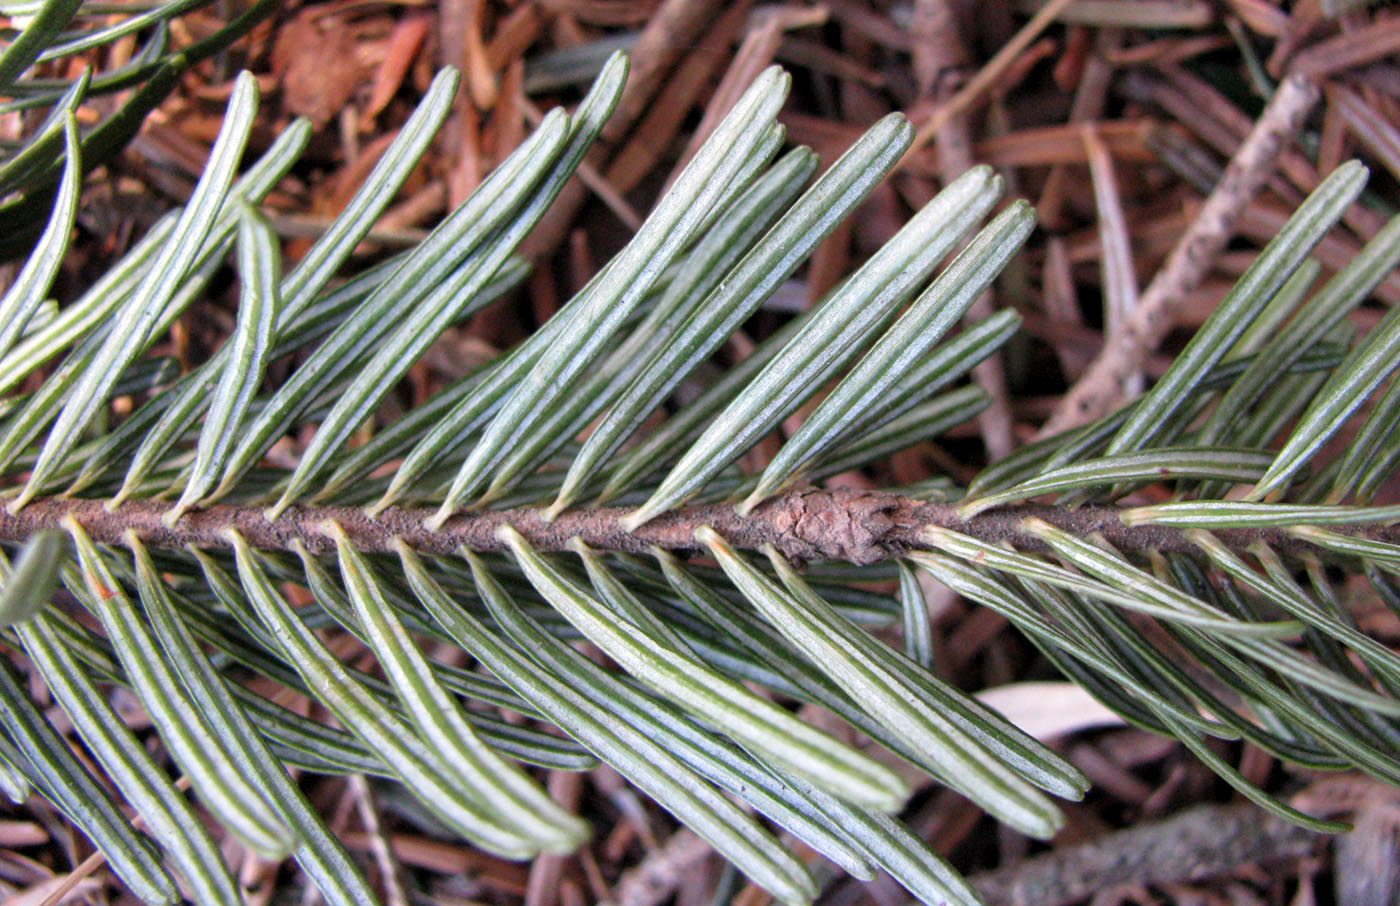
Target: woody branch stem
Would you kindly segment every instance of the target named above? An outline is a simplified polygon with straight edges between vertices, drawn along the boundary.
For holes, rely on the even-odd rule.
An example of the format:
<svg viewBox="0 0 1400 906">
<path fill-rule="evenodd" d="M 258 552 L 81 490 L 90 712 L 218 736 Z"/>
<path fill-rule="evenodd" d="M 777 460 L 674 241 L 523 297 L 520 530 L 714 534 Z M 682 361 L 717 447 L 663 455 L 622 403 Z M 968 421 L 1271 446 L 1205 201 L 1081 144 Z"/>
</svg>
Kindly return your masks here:
<svg viewBox="0 0 1400 906">
<path fill-rule="evenodd" d="M 59 529 L 64 518 L 71 515 L 96 541 L 119 545 L 130 530 L 148 545 L 170 549 L 228 547 L 230 529 L 260 549 L 287 550 L 298 540 L 314 553 L 329 553 L 336 548 L 328 523 L 338 523 L 361 551 L 391 552 L 398 537 L 421 552 L 448 555 L 463 547 L 482 553 L 505 550 L 496 530 L 508 523 L 540 551 L 564 551 L 575 537 L 596 549 L 640 553 L 654 546 L 678 552 L 701 550 L 692 533 L 708 524 L 739 548 L 758 549 L 770 543 L 790 559 L 871 563 L 925 547 L 919 533 L 928 526 L 947 528 L 990 543 L 1008 543 L 1021 550 L 1045 550 L 1045 544 L 1024 529 L 1025 520 L 1034 516 L 1081 537 L 1098 534 L 1121 551 L 1191 552 L 1197 549 L 1182 530 L 1166 526 L 1125 524 L 1113 506 L 1088 506 L 1075 509 L 1029 505 L 1006 507 L 963 519 L 953 505 L 928 503 L 888 493 L 838 489 L 797 491 L 774 499 L 743 516 L 728 505 L 684 507 L 659 517 L 630 532 L 620 526 L 627 508 L 581 508 L 547 522 L 540 509 L 524 508 L 461 513 L 436 530 L 428 527 L 435 510 L 390 508 L 372 516 L 352 507 L 294 507 L 272 520 L 261 507 L 221 505 L 187 513 L 171 526 L 161 520 L 169 504 L 152 501 L 128 501 L 110 512 L 100 500 L 49 498 L 36 500 L 14 515 L 0 509 L 0 541 L 19 542 L 44 529 Z M 1306 542 L 1280 529 L 1235 529 L 1216 532 L 1222 542 L 1239 551 L 1261 540 L 1277 550 L 1312 550 Z M 1400 543 L 1400 527 L 1368 525 L 1331 529 L 1391 543 Z"/>
</svg>

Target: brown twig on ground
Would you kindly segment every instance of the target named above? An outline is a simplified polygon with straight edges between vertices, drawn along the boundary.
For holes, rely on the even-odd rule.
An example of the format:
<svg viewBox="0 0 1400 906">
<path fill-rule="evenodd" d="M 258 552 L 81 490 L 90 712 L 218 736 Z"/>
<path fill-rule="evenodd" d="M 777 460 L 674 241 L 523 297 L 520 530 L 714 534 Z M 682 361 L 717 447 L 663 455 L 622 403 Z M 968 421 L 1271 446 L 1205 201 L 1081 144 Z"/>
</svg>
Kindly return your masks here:
<svg viewBox="0 0 1400 906">
<path fill-rule="evenodd" d="M 938 124 L 934 133 L 941 180 L 946 186 L 973 166 L 971 126 L 964 101 L 962 107 L 955 107 L 967 93 L 959 90 L 969 55 L 960 35 L 952 4 L 946 0 L 918 0 L 915 5 L 914 34 L 914 64 L 921 91 L 940 103 L 929 124 Z M 979 363 L 973 369 L 975 380 L 987 393 L 991 404 L 977 417 L 989 459 L 999 460 L 1011 454 L 1015 442 L 1003 357 L 998 351 Z M 968 310 L 967 319 L 972 322 L 983 320 L 996 313 L 992 293 L 989 289 L 982 293 Z M 990 87 L 994 78 L 988 77 L 983 81 Z M 984 77 L 979 73 L 968 85 Z M 983 72 L 994 69 L 989 63 Z M 1008 63 L 1016 58 L 1008 55 Z"/>
<path fill-rule="evenodd" d="M 1158 884 L 1196 880 L 1226 873 L 1245 863 L 1281 861 L 1320 853 L 1331 838 L 1275 817 L 1250 804 L 1198 807 L 1164 821 L 1120 831 L 1090 843 L 1061 849 L 970 878 L 972 884 L 989 906 L 1057 906 L 1087 898 L 1098 891 L 1125 884 Z"/>
<path fill-rule="evenodd" d="M 556 906 L 565 869 L 574 856 L 543 851 L 531 863 L 523 906 Z M 584 775 L 577 772 L 551 771 L 548 780 L 548 789 L 552 798 L 566 809 L 576 812 L 582 795 Z"/>
<path fill-rule="evenodd" d="M 1143 294 L 1132 317 L 1123 324 L 1123 329 L 1108 335 L 1104 348 L 1088 371 L 1066 395 L 1040 433 L 1045 437 L 1096 420 L 1124 399 L 1124 382 L 1138 367 L 1144 355 L 1154 350 L 1174 326 L 1176 310 L 1187 293 L 1198 285 L 1233 234 L 1246 206 L 1270 178 L 1279 154 L 1296 133 L 1321 94 L 1307 77 L 1293 76 L 1283 82 L 1190 226 Z"/>
<path fill-rule="evenodd" d="M 918 130 L 910 148 L 901 164 L 922 147 L 935 138 L 948 120 L 967 111 L 982 97 L 1004 71 L 1017 59 L 1069 4 L 1070 0 L 1050 0 L 995 56 L 944 105 L 940 106 Z"/>
<path fill-rule="evenodd" d="M 1180 66 L 1164 64 L 1158 68 L 1178 97 L 1176 119 L 1188 128 L 1202 130 L 1199 135 L 1225 157 L 1232 157 L 1253 126 L 1248 116 L 1209 82 Z M 1295 206 L 1308 194 L 1317 188 L 1327 170 L 1322 170 L 1305 153 L 1286 146 L 1277 157 L 1277 177 L 1269 179 L 1269 187 L 1291 206 Z M 1351 205 L 1341 219 L 1363 240 L 1373 238 L 1385 224 L 1384 216 L 1363 205 Z M 1171 90 L 1158 96 L 1166 103 L 1172 94 Z M 1214 124 L 1217 135 L 1211 136 L 1209 124 Z M 1380 122 L 1385 118 L 1372 114 L 1370 118 Z"/>
<path fill-rule="evenodd" d="M 352 774 L 347 778 L 357 812 L 368 839 L 370 851 L 379 870 L 387 906 L 407 906 L 408 900 L 400 876 L 400 869 L 382 829 L 377 807 L 367 780 L 363 774 Z"/>
<path fill-rule="evenodd" d="M 612 901 L 617 906 L 654 906 L 669 897 L 682 882 L 686 874 L 713 852 L 709 844 L 689 830 L 681 829 L 671 836 L 664 845 L 648 854 L 639 865 L 625 873 L 616 888 Z"/>
<path fill-rule="evenodd" d="M 930 546 L 922 539 L 926 528 L 944 528 L 993 544 L 1008 543 L 1021 550 L 1046 550 L 1047 545 L 1025 527 L 1028 519 L 1040 520 L 1082 538 L 1097 535 L 1116 548 L 1127 551 L 1197 552 L 1187 532 L 1173 526 L 1125 523 L 1117 506 L 1085 506 L 1073 509 L 1047 505 L 1010 506 L 963 517 L 956 505 L 928 503 L 890 493 L 840 488 L 799 491 L 771 499 L 744 516 L 729 505 L 684 507 L 659 516 L 630 532 L 622 526 L 630 508 L 571 509 L 550 522 L 538 507 L 468 512 L 452 517 L 439 530 L 429 527 L 436 510 L 388 508 L 372 516 L 356 507 L 291 507 L 274 520 L 261 507 L 219 505 L 185 514 L 172 526 L 163 521 L 168 502 L 130 500 L 110 512 L 99 499 L 45 498 L 33 501 L 16 515 L 0 509 L 0 541 L 22 541 L 45 529 L 65 529 L 70 517 L 99 543 L 123 545 L 131 531 L 147 545 L 166 549 L 231 547 L 234 531 L 255 549 L 290 550 L 299 542 L 315 555 L 337 550 L 331 522 L 340 526 L 358 551 L 395 552 L 400 542 L 427 554 L 454 555 L 462 546 L 481 553 L 509 550 L 497 532 L 509 525 L 540 551 L 568 551 L 576 539 L 595 549 L 642 554 L 655 547 L 684 553 L 703 549 L 693 536 L 699 527 L 710 526 L 737 548 L 756 550 L 771 544 L 791 560 L 829 560 L 868 564 Z M 1317 550 L 1301 537 L 1280 529 L 1218 529 L 1215 537 L 1236 551 L 1260 541 L 1279 551 Z M 1336 524 L 1330 530 L 1386 543 L 1400 543 L 1400 526 Z"/>
</svg>

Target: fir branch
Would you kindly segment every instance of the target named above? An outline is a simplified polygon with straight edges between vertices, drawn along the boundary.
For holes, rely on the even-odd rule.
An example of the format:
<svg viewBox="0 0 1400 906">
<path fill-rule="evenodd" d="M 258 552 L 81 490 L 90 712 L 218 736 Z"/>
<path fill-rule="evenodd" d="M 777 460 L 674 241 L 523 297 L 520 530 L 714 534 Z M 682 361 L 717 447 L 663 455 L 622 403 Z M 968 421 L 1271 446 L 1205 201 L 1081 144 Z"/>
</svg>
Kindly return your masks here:
<svg viewBox="0 0 1400 906">
<path fill-rule="evenodd" d="M 262 507 L 221 505 L 188 512 L 171 526 L 164 521 L 168 502 L 130 499 L 111 511 L 99 499 L 37 498 L 15 515 L 0 509 L 0 541 L 21 542 L 72 517 L 98 542 L 122 546 L 129 531 L 147 545 L 166 549 L 230 547 L 229 531 L 236 531 L 255 549 L 292 550 L 298 540 L 314 554 L 334 553 L 336 546 L 331 524 L 338 524 L 357 551 L 396 552 L 396 538 L 425 554 L 453 555 L 462 547 L 481 553 L 509 550 L 497 532 L 509 524 L 540 552 L 572 551 L 578 541 L 602 551 L 644 553 L 653 547 L 682 553 L 704 549 L 693 534 L 700 526 L 712 526 L 736 548 L 757 550 L 771 544 L 792 561 L 830 560 L 866 565 L 930 546 L 920 536 L 929 527 L 949 529 L 991 544 L 1008 544 L 1020 551 L 1049 551 L 1044 541 L 1025 527 L 1032 518 L 1080 537 L 1100 536 L 1119 551 L 1200 552 L 1188 530 L 1166 525 L 1125 523 L 1124 508 L 1109 506 L 1062 507 L 1045 505 L 1012 505 L 964 518 L 955 504 L 932 503 L 881 491 L 807 489 L 774 498 L 743 516 L 728 504 L 677 508 L 629 532 L 622 526 L 631 508 L 609 507 L 571 509 L 550 522 L 539 507 L 461 512 L 436 529 L 430 527 L 435 509 L 390 507 L 371 515 L 356 507 L 294 506 L 272 519 Z M 1260 541 L 1278 552 L 1324 552 L 1304 535 L 1282 527 L 1217 529 L 1214 536 L 1232 550 L 1241 551 Z M 1329 524 L 1329 531 L 1365 541 L 1400 544 L 1400 524 Z"/>
</svg>

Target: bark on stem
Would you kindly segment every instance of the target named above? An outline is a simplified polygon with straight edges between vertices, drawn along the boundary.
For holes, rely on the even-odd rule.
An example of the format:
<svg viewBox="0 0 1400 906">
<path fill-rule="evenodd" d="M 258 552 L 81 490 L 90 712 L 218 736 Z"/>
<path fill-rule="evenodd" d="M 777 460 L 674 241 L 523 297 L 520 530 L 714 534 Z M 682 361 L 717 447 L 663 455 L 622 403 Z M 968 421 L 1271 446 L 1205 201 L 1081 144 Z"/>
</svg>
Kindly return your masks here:
<svg viewBox="0 0 1400 906">
<path fill-rule="evenodd" d="M 427 527 L 436 510 L 389 508 L 373 516 L 351 507 L 291 507 L 277 519 L 268 519 L 262 507 L 222 505 L 187 513 L 171 527 L 162 520 L 168 502 L 130 500 L 111 512 L 98 500 L 47 498 L 34 501 L 15 516 L 0 508 L 0 542 L 19 542 L 44 529 L 61 529 L 61 520 L 71 514 L 96 541 L 119 546 L 130 529 L 148 546 L 171 549 L 229 547 L 228 530 L 236 530 L 255 548 L 288 551 L 298 539 L 313 553 L 332 553 L 336 547 L 327 523 L 338 522 L 362 552 L 392 552 L 396 537 L 425 553 L 452 555 L 462 546 L 481 553 L 505 550 L 496 534 L 499 527 L 509 523 L 540 551 L 565 551 L 574 537 L 599 550 L 644 553 L 652 546 L 683 553 L 703 549 L 692 537 L 697 527 L 709 524 L 736 547 L 753 550 L 772 543 L 788 558 L 801 561 L 830 560 L 867 564 L 926 547 L 918 538 L 927 525 L 947 528 L 990 543 L 1008 542 L 1020 550 L 1045 550 L 1045 544 L 1024 530 L 1024 520 L 1034 516 L 1081 537 L 1097 534 L 1122 551 L 1194 552 L 1198 550 L 1180 529 L 1153 525 L 1125 526 L 1116 507 L 1012 506 L 962 518 L 953 505 L 928 503 L 883 492 L 840 489 L 801 491 L 775 498 L 743 516 L 727 505 L 687 507 L 665 514 L 629 533 L 620 525 L 629 508 L 602 508 L 571 510 L 550 522 L 535 508 L 469 512 L 453 517 L 439 531 Z M 1238 551 L 1261 539 L 1276 550 L 1299 551 L 1317 549 L 1280 529 L 1234 529 L 1215 532 L 1220 541 Z M 1400 544 L 1400 527 L 1367 525 L 1358 527 L 1332 526 L 1332 530 Z"/>
</svg>

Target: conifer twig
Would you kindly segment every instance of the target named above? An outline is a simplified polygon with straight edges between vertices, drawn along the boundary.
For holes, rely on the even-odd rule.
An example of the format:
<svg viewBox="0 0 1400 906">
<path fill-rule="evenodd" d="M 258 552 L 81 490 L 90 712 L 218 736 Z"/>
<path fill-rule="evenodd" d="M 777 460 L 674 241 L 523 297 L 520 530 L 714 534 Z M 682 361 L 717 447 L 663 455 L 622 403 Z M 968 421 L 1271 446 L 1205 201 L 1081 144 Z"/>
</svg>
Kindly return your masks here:
<svg viewBox="0 0 1400 906">
<path fill-rule="evenodd" d="M 546 521 L 540 508 L 524 508 L 462 512 L 437 529 L 429 527 L 435 510 L 390 507 L 371 516 L 358 507 L 290 507 L 273 520 L 262 507 L 219 505 L 185 514 L 171 526 L 163 520 L 168 502 L 129 500 L 109 511 L 99 499 L 39 498 L 14 515 L 0 509 L 0 541 L 22 541 L 45 529 L 62 529 L 62 520 L 71 515 L 96 542 L 121 545 L 130 530 L 148 546 L 169 549 L 231 547 L 229 533 L 236 530 L 251 547 L 268 550 L 291 550 L 297 540 L 314 554 L 334 553 L 336 546 L 330 523 L 337 523 L 361 552 L 394 552 L 397 538 L 425 554 L 452 555 L 464 547 L 477 552 L 498 552 L 510 549 L 496 534 L 505 524 L 515 528 L 537 551 L 569 551 L 575 538 L 598 550 L 642 554 L 654 547 L 679 552 L 702 551 L 693 534 L 702 526 L 712 527 L 737 548 L 757 551 L 770 543 L 791 560 L 827 560 L 869 564 L 929 546 L 920 538 L 926 527 L 946 528 L 992 544 L 1009 543 L 1019 550 L 1045 551 L 1048 545 L 1025 527 L 1028 520 L 1039 520 L 1082 538 L 1097 535 L 1121 551 L 1199 552 L 1188 531 L 1168 525 L 1125 523 L 1117 506 L 1008 506 L 964 517 L 956 505 L 931 503 L 882 491 L 808 489 L 777 497 L 742 515 L 730 505 L 686 506 L 659 516 L 630 532 L 622 525 L 631 508 L 579 508 Z M 1227 547 L 1241 551 L 1260 541 L 1279 551 L 1317 550 L 1302 536 L 1277 528 L 1220 529 L 1212 533 Z M 1330 531 L 1372 541 L 1400 544 L 1400 525 L 1329 525 Z"/>
</svg>

